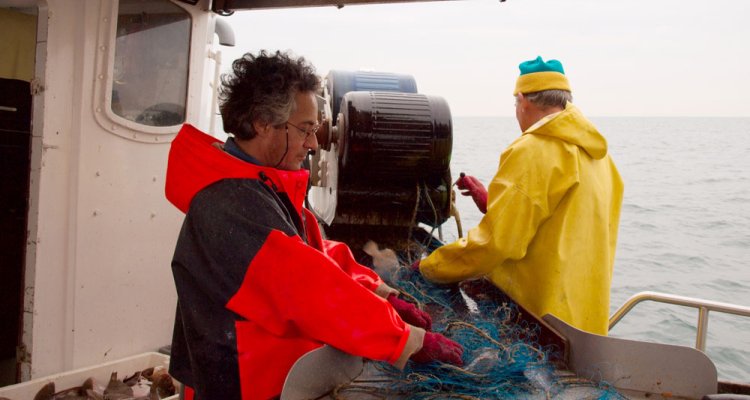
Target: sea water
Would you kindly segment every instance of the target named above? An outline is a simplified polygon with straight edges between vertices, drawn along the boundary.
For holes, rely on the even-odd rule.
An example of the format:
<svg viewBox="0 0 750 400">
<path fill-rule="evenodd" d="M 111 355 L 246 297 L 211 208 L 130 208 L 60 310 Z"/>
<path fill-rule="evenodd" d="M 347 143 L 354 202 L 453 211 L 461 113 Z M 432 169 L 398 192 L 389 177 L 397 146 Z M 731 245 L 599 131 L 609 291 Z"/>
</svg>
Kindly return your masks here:
<svg viewBox="0 0 750 400">
<path fill-rule="evenodd" d="M 610 153 L 616 163 L 625 185 L 611 296 L 612 313 L 630 296 L 641 291 L 655 291 L 735 304 L 750 307 L 750 118 L 613 118 L 590 118 L 608 141 Z M 451 169 L 455 179 L 461 171 L 477 176 L 486 186 L 496 171 L 501 153 L 520 133 L 514 118 L 454 117 Z M 696 309 L 646 301 L 638 305 L 610 332 L 612 336 L 695 347 L 698 313 Z M 706 351 L 717 366 L 720 379 L 749 383 L 750 379 L 750 318 L 712 312 L 709 319 Z M 482 216 L 468 197 L 458 196 L 457 204 L 465 233 L 477 224 Z M 455 223 L 451 220 L 443 226 L 444 240 L 451 241 L 457 238 Z"/>
</svg>

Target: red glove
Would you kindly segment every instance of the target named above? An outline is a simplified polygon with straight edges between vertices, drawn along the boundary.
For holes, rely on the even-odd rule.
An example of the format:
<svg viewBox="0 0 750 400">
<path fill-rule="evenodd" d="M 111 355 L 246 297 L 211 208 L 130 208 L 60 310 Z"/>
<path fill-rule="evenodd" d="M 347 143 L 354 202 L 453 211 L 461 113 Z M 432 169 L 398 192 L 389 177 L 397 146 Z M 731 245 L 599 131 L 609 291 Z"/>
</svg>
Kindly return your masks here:
<svg viewBox="0 0 750 400">
<path fill-rule="evenodd" d="M 428 331 L 431 330 L 432 320 L 429 314 L 419 309 L 411 303 L 399 299 L 396 294 L 392 294 L 387 297 L 388 302 L 392 305 L 404 322 L 408 323 L 408 324 L 422 328 Z"/>
<path fill-rule="evenodd" d="M 462 357 L 463 347 L 459 344 L 438 333 L 431 332 L 427 332 L 424 339 L 422 348 L 411 356 L 412 360 L 419 363 L 425 363 L 433 361 L 438 361 L 448 363 L 459 366 L 463 365 Z"/>
<path fill-rule="evenodd" d="M 457 187 L 461 190 L 463 190 L 462 195 L 467 196 L 471 196 L 480 211 L 484 214 L 487 210 L 487 191 L 481 182 L 475 177 L 461 173 L 459 178 L 456 182 Z"/>
</svg>

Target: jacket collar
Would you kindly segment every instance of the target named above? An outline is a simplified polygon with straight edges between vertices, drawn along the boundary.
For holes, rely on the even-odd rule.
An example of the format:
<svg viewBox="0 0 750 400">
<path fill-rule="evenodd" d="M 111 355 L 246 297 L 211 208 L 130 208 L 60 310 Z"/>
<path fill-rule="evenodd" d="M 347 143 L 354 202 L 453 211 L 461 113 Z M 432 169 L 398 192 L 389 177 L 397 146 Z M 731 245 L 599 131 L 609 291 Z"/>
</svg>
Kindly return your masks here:
<svg viewBox="0 0 750 400">
<path fill-rule="evenodd" d="M 209 185 L 224 179 L 259 179 L 277 192 L 286 193 L 299 214 L 301 214 L 309 177 L 309 172 L 303 169 L 296 171 L 288 171 L 256 165 L 242 160 L 224 152 L 221 148 L 223 142 L 202 132 L 189 124 L 185 124 L 172 142 L 169 153 L 165 189 L 166 198 L 183 212 L 187 212 L 192 199 L 196 194 Z"/>
<path fill-rule="evenodd" d="M 590 156 L 595 159 L 600 159 L 606 156 L 607 152 L 607 143 L 605 138 L 589 120 L 572 103 L 568 103 L 563 111 L 549 116 L 541 120 L 525 131 L 523 135 L 530 134 L 547 136 L 556 138 L 575 145 L 581 148 Z"/>
</svg>

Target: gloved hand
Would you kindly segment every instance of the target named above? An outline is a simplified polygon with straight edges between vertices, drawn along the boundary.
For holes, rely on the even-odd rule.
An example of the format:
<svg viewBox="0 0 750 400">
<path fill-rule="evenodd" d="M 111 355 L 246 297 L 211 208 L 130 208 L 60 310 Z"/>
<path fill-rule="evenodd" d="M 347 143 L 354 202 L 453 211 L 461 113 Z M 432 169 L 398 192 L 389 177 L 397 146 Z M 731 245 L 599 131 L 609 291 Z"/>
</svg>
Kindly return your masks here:
<svg viewBox="0 0 750 400">
<path fill-rule="evenodd" d="M 425 363 L 433 361 L 438 361 L 452 364 L 458 366 L 462 366 L 463 362 L 461 358 L 463 351 L 463 347 L 459 344 L 438 333 L 430 332 L 426 332 L 422 348 L 411 356 L 412 360 L 419 363 Z"/>
<path fill-rule="evenodd" d="M 411 303 L 401 300 L 395 293 L 388 296 L 387 300 L 397 312 L 404 322 L 408 323 L 408 324 L 422 328 L 428 331 L 431 330 L 432 320 L 429 314 L 419 309 Z"/>
<path fill-rule="evenodd" d="M 462 195 L 467 196 L 471 196 L 480 211 L 484 214 L 487 210 L 487 191 L 481 182 L 473 176 L 467 175 L 462 172 L 459 179 L 456 182 L 458 189 L 463 190 Z"/>
</svg>

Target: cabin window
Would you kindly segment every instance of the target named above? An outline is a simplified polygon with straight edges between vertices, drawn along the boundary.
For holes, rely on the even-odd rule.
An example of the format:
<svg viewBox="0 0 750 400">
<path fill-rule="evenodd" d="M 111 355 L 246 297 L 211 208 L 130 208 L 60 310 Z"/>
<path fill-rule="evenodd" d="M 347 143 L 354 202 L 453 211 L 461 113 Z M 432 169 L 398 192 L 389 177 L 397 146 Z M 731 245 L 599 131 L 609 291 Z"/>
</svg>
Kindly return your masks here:
<svg viewBox="0 0 750 400">
<path fill-rule="evenodd" d="M 120 0 L 118 10 L 111 96 L 111 109 L 114 114 L 139 124 L 158 127 L 178 125 L 185 121 L 186 112 L 191 19 L 187 11 L 167 0 Z"/>
</svg>

